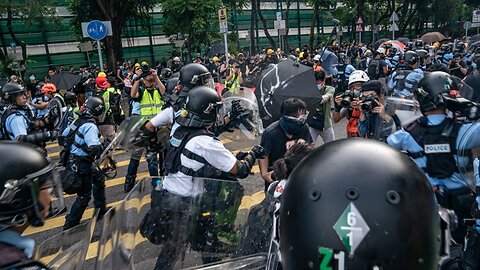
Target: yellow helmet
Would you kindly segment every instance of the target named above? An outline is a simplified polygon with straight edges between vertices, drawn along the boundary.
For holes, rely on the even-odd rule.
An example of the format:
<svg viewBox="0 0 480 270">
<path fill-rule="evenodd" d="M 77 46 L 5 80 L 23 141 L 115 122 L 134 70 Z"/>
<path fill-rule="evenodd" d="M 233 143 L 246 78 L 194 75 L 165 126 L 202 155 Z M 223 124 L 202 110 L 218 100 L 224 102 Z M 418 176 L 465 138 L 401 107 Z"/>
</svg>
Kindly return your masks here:
<svg viewBox="0 0 480 270">
<path fill-rule="evenodd" d="M 135 67 L 140 67 L 140 64 L 139 63 L 135 63 L 134 67 L 137 68 Z"/>
<path fill-rule="evenodd" d="M 143 65 L 148 65 L 148 62 L 144 61 L 140 64 Z"/>
<path fill-rule="evenodd" d="M 277 48 L 277 52 L 281 52 L 281 48 Z"/>
<path fill-rule="evenodd" d="M 267 55 L 271 55 L 274 51 L 272 49 L 268 49 L 267 51 Z"/>
<path fill-rule="evenodd" d="M 105 72 L 99 72 L 97 76 L 98 77 L 102 77 L 106 78 L 107 76 Z"/>
<path fill-rule="evenodd" d="M 296 52 L 300 52 L 300 48 L 296 48 L 295 51 Z"/>
<path fill-rule="evenodd" d="M 214 62 L 218 62 L 221 60 L 216 56 L 214 57 L 213 57 L 212 61 Z"/>
</svg>

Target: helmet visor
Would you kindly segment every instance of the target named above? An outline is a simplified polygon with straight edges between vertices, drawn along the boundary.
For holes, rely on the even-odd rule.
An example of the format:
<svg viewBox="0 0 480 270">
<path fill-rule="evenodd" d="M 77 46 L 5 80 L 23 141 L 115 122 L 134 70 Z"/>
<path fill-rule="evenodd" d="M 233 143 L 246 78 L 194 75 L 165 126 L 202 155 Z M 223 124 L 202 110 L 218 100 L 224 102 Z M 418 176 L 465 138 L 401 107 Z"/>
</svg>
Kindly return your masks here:
<svg viewBox="0 0 480 270">
<path fill-rule="evenodd" d="M 34 204 L 33 205 L 36 217 L 41 221 L 44 221 L 45 219 L 54 217 L 62 213 L 66 210 L 65 201 L 63 195 L 63 190 L 59 174 L 55 168 L 55 164 L 51 163 L 50 165 L 39 171 L 28 175 L 20 181 L 24 183 L 30 183 L 31 191 Z M 49 198 L 45 198 L 44 192 L 48 193 Z M 48 201 L 48 206 L 44 205 Z M 46 207 L 48 207 L 48 212 L 46 212 Z"/>
</svg>

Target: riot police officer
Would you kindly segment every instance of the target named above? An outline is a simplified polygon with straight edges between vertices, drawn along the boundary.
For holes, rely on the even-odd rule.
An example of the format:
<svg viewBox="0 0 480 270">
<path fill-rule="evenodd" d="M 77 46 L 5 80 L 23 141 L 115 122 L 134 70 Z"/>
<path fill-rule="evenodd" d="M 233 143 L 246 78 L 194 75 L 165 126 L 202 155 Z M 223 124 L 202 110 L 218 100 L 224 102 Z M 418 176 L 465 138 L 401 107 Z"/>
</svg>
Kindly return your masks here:
<svg viewBox="0 0 480 270">
<path fill-rule="evenodd" d="M 2 89 L 3 99 L 9 104 L 2 115 L 1 122 L 2 133 L 5 140 L 14 140 L 23 141 L 40 145 L 44 144 L 46 141 L 55 139 L 57 135 L 57 132 L 45 131 L 41 132 L 37 129 L 44 127 L 50 119 L 46 118 L 39 120 L 34 120 L 34 118 L 31 110 L 27 105 L 27 94 L 25 89 L 21 85 L 14 83 L 7 83 Z"/>
<path fill-rule="evenodd" d="M 181 68 L 180 72 L 179 83 L 173 91 L 173 94 L 164 97 L 165 105 L 161 112 L 155 116 L 146 123 L 146 129 L 153 137 L 153 132 L 156 127 L 172 124 L 174 124 L 174 120 L 179 114 L 185 103 L 189 90 L 196 86 L 209 85 L 210 87 L 214 87 L 214 82 L 212 77 L 207 68 L 200 64 L 191 63 Z M 129 162 L 134 165 L 130 166 L 129 167 L 127 175 L 125 179 L 124 190 L 127 192 L 131 190 L 134 186 L 135 182 L 136 171 L 138 167 L 138 163 L 133 157 Z M 174 127 L 175 129 L 178 125 L 177 123 Z"/>
<path fill-rule="evenodd" d="M 420 169 L 407 157 L 384 144 L 372 140 L 356 139 L 347 139 L 333 142 L 322 146 L 306 157 L 295 169 L 290 176 L 283 193 L 279 219 L 279 247 L 283 269 L 330 269 L 437 270 L 440 257 L 441 222 L 436 201 L 430 185 Z M 350 164 L 347 168 L 335 164 Z"/>
<path fill-rule="evenodd" d="M 2 159 L 0 167 L 0 269 L 46 269 L 41 263 L 34 261 L 32 257 L 35 245 L 35 241 L 20 235 L 30 226 L 43 226 L 45 218 L 52 216 L 52 195 L 58 196 L 56 202 L 60 208 L 64 206 L 60 180 L 56 173 L 54 165 L 39 148 L 29 144 L 0 141 L 0 155 Z"/>
<path fill-rule="evenodd" d="M 64 231 L 79 224 L 84 212 L 88 205 L 93 191 L 94 202 L 95 208 L 101 217 L 106 212 L 105 191 L 105 176 L 98 169 L 93 166 L 93 162 L 102 152 L 103 148 L 99 138 L 99 131 L 96 123 L 98 119 L 105 111 L 105 105 L 103 99 L 98 97 L 90 97 L 85 103 L 81 110 L 78 112 L 79 118 L 70 125 L 62 134 L 64 138 L 59 139 L 59 143 L 69 150 L 70 154 L 68 160 L 66 169 L 75 172 L 75 184 L 78 187 L 73 191 L 78 195 L 72 207 L 70 212 L 66 217 L 66 221 L 64 227 Z"/>
<path fill-rule="evenodd" d="M 334 71 L 335 77 L 336 77 L 337 87 L 337 91 L 341 93 L 347 90 L 349 79 L 351 73 L 356 70 L 352 65 L 348 63 L 347 56 L 345 53 L 339 53 L 339 62 L 337 66 Z"/>
<path fill-rule="evenodd" d="M 164 207 L 175 213 L 162 218 L 157 223 L 165 224 L 165 226 L 183 226 L 196 212 L 190 203 L 198 197 L 204 190 L 203 181 L 197 177 L 234 180 L 238 178 L 247 178 L 256 159 L 264 157 L 264 151 L 262 147 L 256 146 L 239 161 L 214 135 L 210 130 L 223 119 L 220 113 L 222 106 L 221 98 L 215 90 L 205 86 L 200 86 L 189 91 L 185 109 L 177 120 L 179 126 L 174 132 L 168 144 L 165 166 L 166 175 L 162 183 L 157 180 L 155 190 L 152 195 L 152 208 Z M 169 269 L 173 267 L 178 255 L 187 246 L 183 243 L 169 246 L 163 249 L 157 261 L 156 269 Z M 208 244 L 198 239 L 189 239 L 197 243 L 195 247 L 204 249 Z M 187 241 L 187 236 L 183 235 L 173 236 L 175 241 Z M 168 231 L 175 235 L 175 231 L 183 231 L 176 228 L 164 228 L 164 231 Z M 243 194 L 243 188 L 239 185 L 237 194 Z M 165 220 L 172 217 L 181 218 L 177 221 Z M 216 209 L 207 209 L 212 212 Z"/>
<path fill-rule="evenodd" d="M 436 189 L 436 193 L 439 204 L 443 207 L 454 210 L 460 222 L 471 216 L 470 210 L 474 202 L 474 194 L 460 174 L 457 159 L 457 151 L 460 140 L 465 134 L 471 123 L 459 124 L 455 118 L 448 117 L 447 112 L 448 105 L 447 100 L 450 96 L 450 91 L 458 91 L 457 84 L 450 75 L 444 72 L 437 71 L 428 74 L 421 80 L 415 93 L 415 97 L 419 103 L 421 112 L 424 116 L 418 119 L 404 129 L 400 129 L 387 138 L 387 143 L 397 149 L 405 151 L 415 162 L 420 169 L 425 173 L 432 186 Z M 463 243 L 467 228 L 461 224 L 452 234 L 457 243 Z M 473 134 L 478 138 L 479 134 Z"/>
<path fill-rule="evenodd" d="M 407 51 L 404 55 L 402 65 L 390 75 L 388 82 L 388 88 L 393 91 L 393 95 L 399 97 L 409 97 L 413 95 L 413 88 L 423 76 L 423 71 L 418 68 L 419 62 L 419 57 L 415 52 L 411 51 Z"/>
</svg>

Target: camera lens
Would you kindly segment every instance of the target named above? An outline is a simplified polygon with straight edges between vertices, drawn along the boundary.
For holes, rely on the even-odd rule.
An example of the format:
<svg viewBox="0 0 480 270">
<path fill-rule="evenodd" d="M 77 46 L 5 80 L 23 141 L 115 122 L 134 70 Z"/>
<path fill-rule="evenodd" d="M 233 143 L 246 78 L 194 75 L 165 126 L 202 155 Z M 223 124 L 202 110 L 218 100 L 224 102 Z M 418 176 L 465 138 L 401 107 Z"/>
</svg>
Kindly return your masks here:
<svg viewBox="0 0 480 270">
<path fill-rule="evenodd" d="M 346 97 L 345 96 L 341 102 L 341 106 L 346 108 L 350 106 L 351 102 L 351 97 L 349 96 Z"/>
</svg>

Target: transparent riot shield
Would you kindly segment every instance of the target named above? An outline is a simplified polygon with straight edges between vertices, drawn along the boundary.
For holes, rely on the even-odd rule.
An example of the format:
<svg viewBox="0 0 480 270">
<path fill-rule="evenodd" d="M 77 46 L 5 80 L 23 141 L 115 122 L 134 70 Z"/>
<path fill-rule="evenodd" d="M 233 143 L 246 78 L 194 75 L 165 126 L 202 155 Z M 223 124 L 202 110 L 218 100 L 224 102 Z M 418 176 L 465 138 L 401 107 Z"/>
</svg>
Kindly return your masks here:
<svg viewBox="0 0 480 270">
<path fill-rule="evenodd" d="M 62 232 L 48 239 L 36 246 L 33 258 L 37 261 L 39 261 L 46 265 L 49 269 L 60 270 L 78 270 L 83 269 L 83 266 L 97 220 L 96 214 L 93 218 L 81 223 L 77 226 Z"/>
<path fill-rule="evenodd" d="M 223 110 L 220 116 L 227 116 L 231 115 L 231 112 L 240 106 L 242 110 L 241 115 L 229 125 L 233 130 L 233 132 L 227 132 L 223 133 L 224 137 L 235 141 L 246 140 L 256 140 L 257 137 L 262 134 L 264 129 L 260 116 L 257 100 L 255 95 L 251 89 L 241 87 L 235 94 L 230 92 L 226 93 L 223 97 Z"/>
<path fill-rule="evenodd" d="M 387 117 L 384 117 L 387 119 L 379 119 L 379 123 L 380 123 L 377 127 L 376 135 L 378 139 L 383 140 L 387 138 L 391 134 L 398 130 L 406 127 L 417 119 L 422 116 L 419 106 L 417 101 L 412 99 L 399 98 L 395 97 L 389 97 L 385 99 L 384 110 Z"/>
<path fill-rule="evenodd" d="M 480 148 L 480 121 L 469 123 L 464 123 L 460 129 L 459 133 L 459 137 L 457 139 L 457 157 L 456 155 L 458 170 L 459 168 L 459 176 L 460 180 L 469 186 L 473 189 L 480 183 L 478 172 L 479 172 Z M 453 175 L 456 176 L 457 174 Z"/>
<path fill-rule="evenodd" d="M 177 179 L 179 178 L 145 178 L 139 182 L 122 203 L 118 205 L 106 214 L 100 238 L 96 269 L 261 269 L 265 268 L 271 237 L 269 233 L 246 234 L 247 228 L 259 225 L 248 221 L 257 219 L 259 211 L 254 211 L 260 206 L 250 198 L 245 199 L 246 194 L 241 184 L 237 181 L 200 178 Z M 188 194 L 177 195 L 172 187 L 182 182 L 191 184 Z M 254 246 L 264 246 L 263 252 L 253 249 Z M 262 232 L 268 230 L 256 230 Z"/>
</svg>

